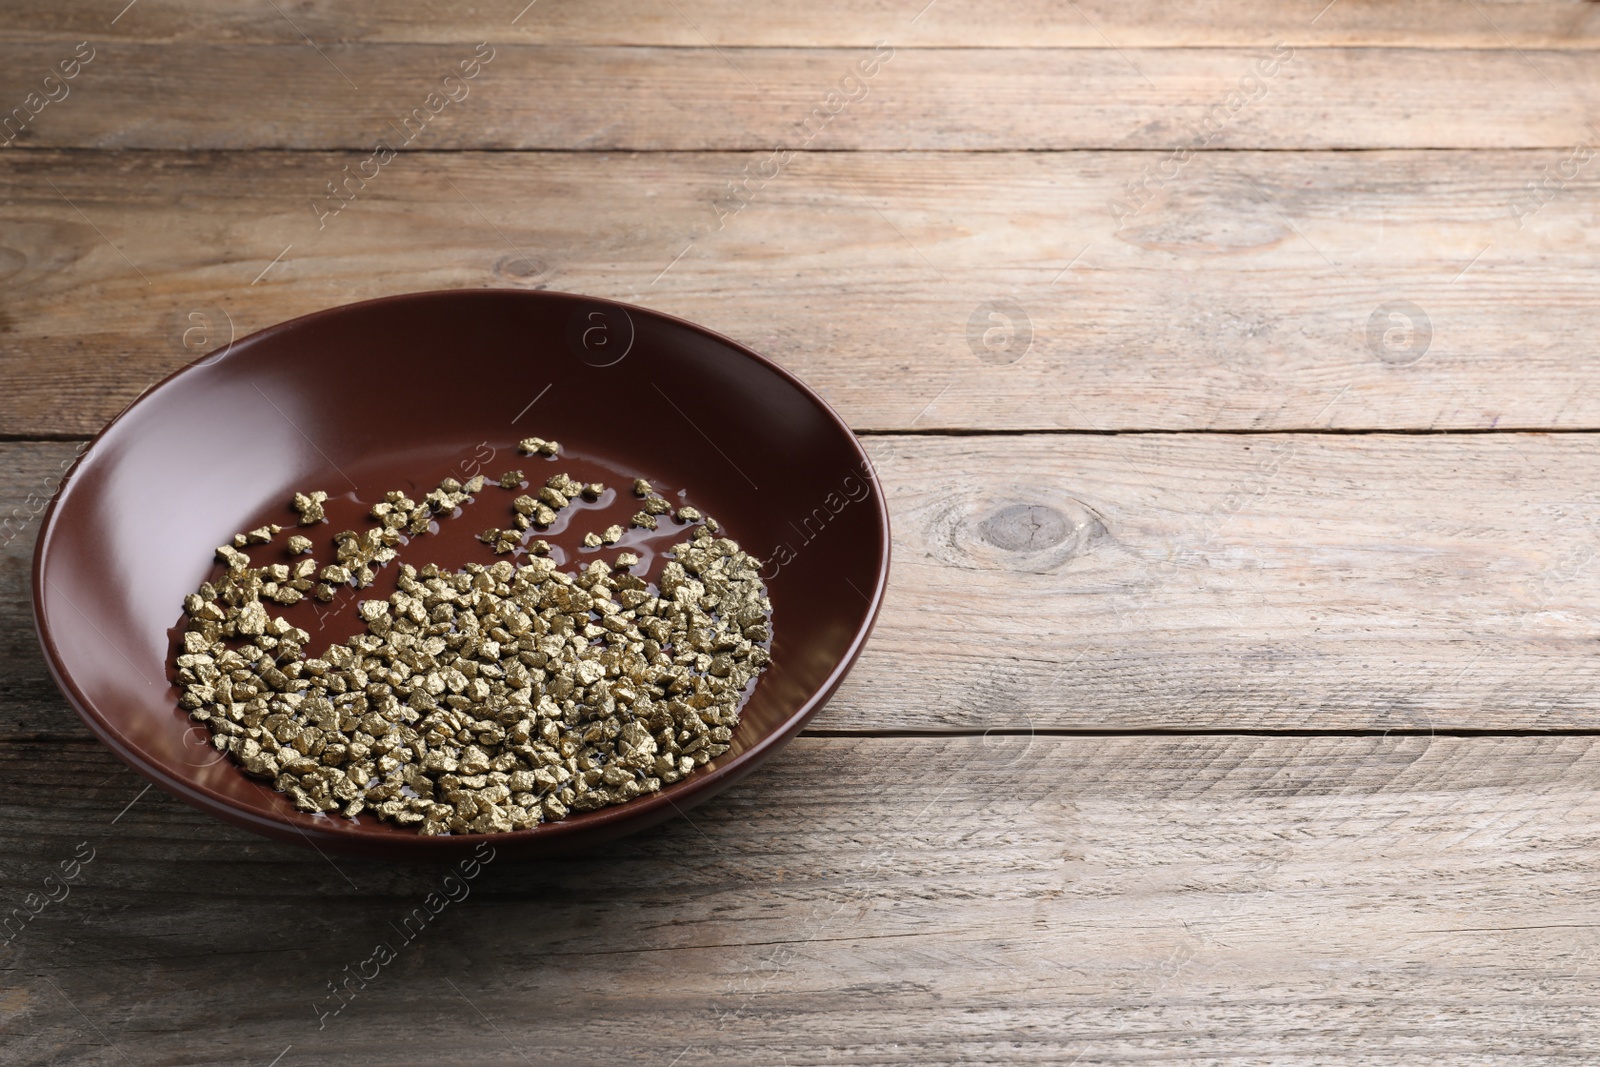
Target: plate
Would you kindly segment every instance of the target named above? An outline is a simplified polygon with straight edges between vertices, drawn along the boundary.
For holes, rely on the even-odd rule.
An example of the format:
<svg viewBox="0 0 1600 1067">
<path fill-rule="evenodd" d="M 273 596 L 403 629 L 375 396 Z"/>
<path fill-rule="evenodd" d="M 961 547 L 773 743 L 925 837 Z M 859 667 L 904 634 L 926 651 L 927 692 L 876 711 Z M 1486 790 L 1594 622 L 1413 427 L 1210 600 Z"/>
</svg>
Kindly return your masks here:
<svg viewBox="0 0 1600 1067">
<path fill-rule="evenodd" d="M 389 297 L 312 313 L 232 343 L 161 381 L 107 426 L 78 459 L 47 511 L 33 561 L 34 618 L 54 679 L 90 729 L 124 761 L 162 788 L 207 812 L 269 837 L 342 853 L 440 862 L 468 855 L 485 839 L 501 854 L 533 857 L 592 846 L 678 815 L 737 781 L 781 748 L 832 696 L 866 642 L 884 594 L 891 555 L 887 508 L 870 461 L 848 427 L 816 394 L 775 364 L 725 337 L 662 313 L 586 296 L 514 290 L 466 290 Z M 628 518 L 633 477 L 647 477 L 662 494 L 710 513 L 762 566 L 773 606 L 771 663 L 751 689 L 727 753 L 657 793 L 517 832 L 426 836 L 366 814 L 353 818 L 298 812 L 284 795 L 245 775 L 178 706 L 172 660 L 183 627 L 182 598 L 215 571 L 214 548 L 268 521 L 293 526 L 288 500 L 296 490 L 328 491 L 330 525 L 314 528 L 320 559 L 333 530 L 354 526 L 384 492 L 401 488 L 416 500 L 445 477 L 494 479 L 520 468 L 536 486 L 557 469 L 619 487 L 578 522 L 557 524 L 548 537 L 568 571 L 588 561 L 581 534 Z M 477 503 L 402 547 L 399 562 L 457 567 L 499 559 L 473 535 L 504 522 L 498 505 Z M 308 655 L 359 630 L 355 601 L 391 591 L 397 564 L 389 564 L 371 590 L 284 611 L 312 636 Z M 639 552 L 653 579 L 676 528 L 656 537 L 632 529 L 619 547 Z M 560 460 L 519 455 L 515 442 L 531 435 L 561 441 Z"/>
</svg>

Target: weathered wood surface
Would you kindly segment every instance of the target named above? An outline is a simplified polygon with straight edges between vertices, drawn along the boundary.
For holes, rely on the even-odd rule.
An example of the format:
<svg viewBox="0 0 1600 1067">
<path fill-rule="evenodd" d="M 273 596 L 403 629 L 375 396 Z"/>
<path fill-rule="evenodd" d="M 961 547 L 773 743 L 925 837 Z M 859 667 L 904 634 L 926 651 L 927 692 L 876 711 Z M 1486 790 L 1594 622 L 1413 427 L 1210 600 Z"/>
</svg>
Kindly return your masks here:
<svg viewBox="0 0 1600 1067">
<path fill-rule="evenodd" d="M 309 153 L 220 154 L 0 152 L 0 396 L 0 434 L 91 434 L 154 380 L 223 341 L 226 313 L 239 335 L 323 307 L 388 293 L 468 286 L 545 286 L 635 301 L 701 322 L 772 356 L 822 391 L 856 429 L 1567 429 L 1600 427 L 1600 365 L 1592 360 L 1600 163 L 1535 203 L 1524 186 L 1562 163 L 1564 152 L 1213 153 L 1194 160 L 1136 204 L 1126 189 L 1167 157 L 1141 153 L 809 154 L 739 200 L 726 190 L 765 154 L 403 154 L 335 215 L 325 187 L 365 155 Z M 1022 309 L 1008 348 L 984 310 L 1000 299 Z M 1400 301 L 1421 312 L 1414 335 L 1383 315 Z M 193 314 L 209 315 L 213 333 L 195 332 Z"/>
<path fill-rule="evenodd" d="M 326 859 L 230 829 L 153 790 L 138 799 L 142 783 L 98 746 L 0 744 L 0 841 L 7 856 L 2 903 L 16 908 L 76 853 L 94 858 L 6 947 L 0 1035 L 7 1064 L 529 1063 L 534 1064 L 1113 1063 L 1544 1064 L 1592 1062 L 1599 1039 L 1595 911 L 1600 905 L 1600 747 L 1595 738 L 1068 738 L 1037 736 L 941 739 L 800 739 L 753 778 L 679 821 L 585 858 L 526 864 L 492 860 L 407 944 L 395 927 L 446 884 L 441 870 Z M 358 971 L 382 941 L 395 953 L 335 1016 L 328 984 Z"/>
<path fill-rule="evenodd" d="M 1600 625 L 1592 606 L 1600 599 L 1600 441 L 1589 435 L 1491 435 L 1472 436 L 1268 436 L 1194 435 L 875 438 L 870 442 L 894 520 L 894 561 L 888 600 L 868 651 L 814 728 L 825 731 L 1142 730 L 1600 730 Z M 0 553 L 1 737 L 85 737 L 45 672 L 27 609 L 27 566 L 37 521 L 28 522 L 75 444 L 0 444 L 5 473 L 0 505 L 19 534 Z M 747 546 L 768 559 L 777 546 Z"/>
<path fill-rule="evenodd" d="M 1153 436 L 892 438 L 893 454 L 879 453 L 895 523 L 895 578 L 880 630 L 840 709 L 872 708 L 871 723 L 969 729 L 1051 727 L 1321 729 L 1591 729 L 1600 726 L 1596 620 L 1600 450 L 1591 436 Z"/>
<path fill-rule="evenodd" d="M 898 48 L 890 32 L 871 77 L 859 78 L 859 64 L 875 62 L 873 46 L 843 49 L 635 48 L 497 43 L 477 78 L 450 86 L 460 102 L 428 104 L 448 73 L 475 54 L 473 45 L 138 43 L 98 40 L 92 61 L 19 134 L 13 147 L 371 149 L 376 140 L 404 139 L 403 119 L 425 106 L 412 146 L 437 149 L 770 150 L 774 145 L 839 150 L 1171 149 L 1200 137 L 1195 124 L 1214 114 L 1203 143 L 1214 149 L 1401 148 L 1567 148 L 1596 141 L 1590 117 L 1598 104 L 1591 51 L 1348 49 Z M 20 105 L 73 50 L 69 42 L 0 44 L 0 101 Z"/>
<path fill-rule="evenodd" d="M 1416 0 L 1404 4 L 1370 0 L 1184 0 L 1156 5 L 1100 0 L 1063 4 L 1050 0 L 1011 0 L 979 6 L 927 0 L 824 0 L 803 4 L 741 0 L 684 0 L 644 5 L 632 0 L 510 0 L 466 6 L 446 0 L 389 0 L 377 7 L 348 0 L 306 0 L 273 8 L 206 0 L 137 0 L 137 5 L 38 4 L 28 0 L 3 0 L 0 15 L 9 40 L 111 39 L 162 42 L 213 41 L 303 44 L 307 35 L 319 42 L 475 43 L 479 41 L 592 45 L 835 47 L 868 46 L 891 32 L 909 45 L 944 47 L 1233 47 L 1272 43 L 1460 48 L 1586 48 L 1600 43 L 1600 11 L 1579 0 Z"/>
<path fill-rule="evenodd" d="M 507 0 L 503 3 L 155 0 L 90 5 L 0 1 L 0 109 L 16 108 L 85 39 L 96 56 L 0 156 L 0 639 L 0 919 L 71 889 L 0 941 L 0 1061 L 9 1064 L 589 1063 L 1588 1064 L 1600 1053 L 1595 922 L 1600 880 L 1599 440 L 1600 418 L 1593 345 L 1600 5 L 1535 0 L 1073 2 Z M 630 300 L 705 323 L 774 357 L 821 390 L 868 440 L 888 492 L 896 540 L 890 595 L 868 652 L 814 728 L 750 780 L 683 819 L 590 856 L 537 864 L 491 863 L 409 944 L 396 927 L 444 883 L 443 871 L 327 859 L 235 831 L 151 789 L 91 740 L 49 681 L 33 636 L 26 572 L 43 501 L 80 442 L 160 376 L 227 339 L 310 310 L 391 292 L 486 285 L 564 288 Z M 481 42 L 497 49 L 478 79 L 320 229 L 312 207 Z M 895 53 L 824 125 L 814 111 L 880 40 Z M 399 951 L 338 1015 L 330 992 L 383 940 Z M 1243 75 L 1281 41 L 1295 54 L 1226 112 Z M 1171 156 L 1209 111 L 1217 128 L 1194 158 Z M 806 149 L 764 182 L 758 169 L 777 143 Z M 94 852 L 64 888 L 61 863 Z"/>
</svg>

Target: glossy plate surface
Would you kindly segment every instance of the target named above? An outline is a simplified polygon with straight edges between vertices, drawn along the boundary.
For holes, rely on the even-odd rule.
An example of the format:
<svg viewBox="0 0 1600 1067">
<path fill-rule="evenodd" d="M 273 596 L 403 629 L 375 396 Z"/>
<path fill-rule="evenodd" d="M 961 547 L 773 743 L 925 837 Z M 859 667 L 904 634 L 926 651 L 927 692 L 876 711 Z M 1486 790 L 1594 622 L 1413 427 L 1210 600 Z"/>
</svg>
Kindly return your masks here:
<svg viewBox="0 0 1600 1067">
<path fill-rule="evenodd" d="M 881 489 L 856 438 L 815 394 L 774 364 L 731 341 L 669 316 L 594 298 L 546 292 L 469 290 L 390 297 L 315 313 L 242 339 L 167 378 L 114 420 L 81 456 L 45 517 L 34 561 L 35 616 L 45 655 L 56 680 L 88 726 L 126 762 L 170 792 L 243 828 L 327 850 L 404 859 L 451 860 L 488 838 L 502 855 L 548 854 L 593 845 L 669 818 L 727 787 L 781 747 L 832 695 L 866 640 L 886 588 L 889 557 L 889 523 Z M 205 731 L 178 708 L 170 664 L 185 596 L 212 572 L 214 547 L 263 522 L 294 523 L 286 502 L 297 489 L 329 491 L 331 524 L 312 529 L 317 559 L 328 561 L 333 531 L 361 527 L 363 512 L 388 489 L 405 489 L 415 500 L 445 477 L 497 476 L 521 468 L 535 486 L 559 469 L 615 486 L 621 493 L 567 519 L 549 536 L 570 569 L 594 557 L 578 539 L 636 511 L 629 487 L 635 475 L 715 516 L 741 545 L 763 560 L 774 612 L 772 663 L 754 686 L 727 754 L 657 794 L 512 834 L 427 837 L 376 819 L 305 814 L 206 745 Z M 510 493 L 491 486 L 464 514 L 402 548 L 401 562 L 449 565 L 496 559 L 472 537 L 483 528 L 508 524 Z M 299 604 L 284 613 L 313 634 L 309 655 L 357 630 L 353 591 L 327 607 Z M 633 530 L 627 541 L 655 577 L 665 545 L 684 534 L 670 524 L 658 538 Z M 561 441 L 560 460 L 519 456 L 515 442 L 532 434 Z M 251 553 L 257 565 L 281 560 L 286 533 Z M 393 591 L 393 563 L 362 597 Z"/>
</svg>

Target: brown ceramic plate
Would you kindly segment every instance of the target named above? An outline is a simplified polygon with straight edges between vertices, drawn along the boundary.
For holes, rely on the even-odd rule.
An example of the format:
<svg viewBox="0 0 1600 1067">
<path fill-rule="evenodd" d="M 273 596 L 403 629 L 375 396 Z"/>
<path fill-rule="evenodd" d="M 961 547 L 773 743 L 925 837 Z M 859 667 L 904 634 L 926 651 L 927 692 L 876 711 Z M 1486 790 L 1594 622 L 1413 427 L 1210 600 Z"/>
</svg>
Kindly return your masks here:
<svg viewBox="0 0 1600 1067">
<path fill-rule="evenodd" d="M 271 837 L 332 851 L 411 859 L 452 859 L 488 838 L 502 854 L 536 855 L 592 845 L 654 824 L 720 792 L 778 750 L 833 694 L 866 641 L 885 591 L 890 532 L 881 490 L 860 445 L 837 415 L 795 378 L 751 350 L 677 318 L 613 302 L 559 293 L 481 290 L 403 295 L 327 310 L 263 330 L 172 375 L 115 419 L 80 457 L 45 517 L 34 561 L 35 618 L 51 673 L 88 726 L 127 763 L 167 791 L 226 820 Z M 763 560 L 773 608 L 772 664 L 754 685 L 727 754 L 658 793 L 516 833 L 427 837 L 374 818 L 307 815 L 207 746 L 205 731 L 178 709 L 170 664 L 186 594 L 214 572 L 213 550 L 236 533 L 272 521 L 293 525 L 287 501 L 296 489 L 328 490 L 331 524 L 310 530 L 323 560 L 333 531 L 353 526 L 386 489 L 405 489 L 415 498 L 444 479 L 521 468 L 539 482 L 558 469 L 621 488 L 550 536 L 569 566 L 589 560 L 580 535 L 626 519 L 638 507 L 627 488 L 636 475 L 715 516 L 743 546 Z M 465 514 L 403 547 L 401 562 L 450 564 L 496 559 L 472 535 L 498 524 L 512 494 L 491 486 Z M 353 591 L 326 608 L 298 604 L 285 613 L 314 636 L 308 654 L 357 631 Z M 518 455 L 514 443 L 530 434 L 561 441 L 560 461 Z M 628 541 L 656 574 L 664 544 L 632 530 Z M 278 560 L 284 536 L 252 552 L 257 564 Z M 364 597 L 391 591 L 396 566 L 391 563 Z"/>
</svg>

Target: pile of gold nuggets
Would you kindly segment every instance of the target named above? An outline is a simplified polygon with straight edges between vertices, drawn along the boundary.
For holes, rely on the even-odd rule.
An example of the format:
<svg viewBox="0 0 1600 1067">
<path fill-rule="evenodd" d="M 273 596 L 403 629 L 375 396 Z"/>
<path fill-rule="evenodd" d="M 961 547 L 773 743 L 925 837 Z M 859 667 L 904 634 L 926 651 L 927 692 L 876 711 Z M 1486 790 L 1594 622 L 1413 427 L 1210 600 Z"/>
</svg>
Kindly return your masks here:
<svg viewBox="0 0 1600 1067">
<path fill-rule="evenodd" d="M 757 562 L 696 509 L 671 507 L 641 478 L 632 488 L 643 504 L 633 524 L 655 530 L 659 517 L 672 514 L 689 532 L 672 550 L 655 587 L 631 572 L 639 557 L 626 551 L 571 573 L 558 569 L 543 540 L 526 547 L 525 563 L 470 564 L 458 571 L 401 564 L 396 593 L 356 604 L 366 630 L 310 659 L 303 653 L 310 636 L 270 610 L 310 596 L 328 602 L 343 588 L 367 589 L 407 535 L 419 536 L 485 491 L 478 476 L 464 483 L 449 478 L 418 503 L 392 492 L 371 510 L 372 529 L 335 535 L 333 561 L 323 565 L 308 556 L 315 542 L 298 532 L 285 540 L 287 561 L 256 566 L 245 549 L 271 544 L 283 528 L 264 526 L 217 550 L 226 573 L 185 598 L 187 626 L 176 662 L 181 705 L 248 774 L 269 780 L 302 810 L 355 816 L 366 810 L 425 834 L 506 832 L 629 800 L 674 782 L 727 751 L 748 688 L 769 661 L 771 607 Z M 605 489 L 558 474 L 536 495 L 516 498 L 514 528 L 484 534 L 497 551 L 512 551 L 580 494 L 592 499 Z M 326 493 L 294 494 L 302 527 L 321 525 Z M 525 454 L 558 455 L 560 445 L 533 437 L 521 443 Z M 589 547 L 616 544 L 621 530 L 585 536 Z M 498 481 L 506 491 L 522 488 L 521 471 Z"/>
</svg>

